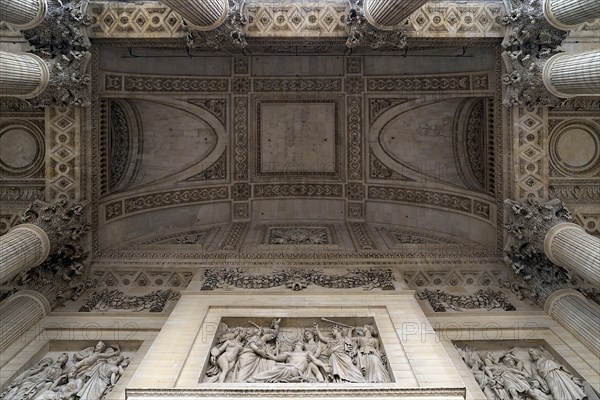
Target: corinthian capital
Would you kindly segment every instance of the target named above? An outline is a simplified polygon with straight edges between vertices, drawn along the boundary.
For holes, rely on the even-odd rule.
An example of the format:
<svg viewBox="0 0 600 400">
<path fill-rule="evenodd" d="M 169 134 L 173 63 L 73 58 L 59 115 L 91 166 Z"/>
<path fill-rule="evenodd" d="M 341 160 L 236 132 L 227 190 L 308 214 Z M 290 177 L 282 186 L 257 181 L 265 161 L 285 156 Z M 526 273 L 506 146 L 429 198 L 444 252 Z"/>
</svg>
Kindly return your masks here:
<svg viewBox="0 0 600 400">
<path fill-rule="evenodd" d="M 533 253 L 544 253 L 544 241 L 546 233 L 555 225 L 565 222 L 570 222 L 572 218 L 570 213 L 562 201 L 556 198 L 544 203 L 522 203 L 508 199 L 504 203 L 509 216 L 508 221 L 505 227 L 509 234 L 510 238 L 509 243 L 512 248 L 519 249 L 520 252 Z"/>
</svg>

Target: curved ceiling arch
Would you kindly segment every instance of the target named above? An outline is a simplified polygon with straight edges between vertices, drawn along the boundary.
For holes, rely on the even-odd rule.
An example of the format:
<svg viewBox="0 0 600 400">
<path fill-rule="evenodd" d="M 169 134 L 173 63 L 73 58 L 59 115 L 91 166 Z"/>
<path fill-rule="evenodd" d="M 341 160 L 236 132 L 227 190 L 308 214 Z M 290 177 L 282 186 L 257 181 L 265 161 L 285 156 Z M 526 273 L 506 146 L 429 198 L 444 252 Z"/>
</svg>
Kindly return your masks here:
<svg viewBox="0 0 600 400">
<path fill-rule="evenodd" d="M 202 150 L 200 156 L 195 156 L 193 152 L 185 164 L 166 174 L 134 186 L 130 189 L 125 189 L 118 194 L 126 193 L 130 194 L 174 187 L 197 186 L 197 183 L 186 183 L 185 180 L 209 168 L 222 156 L 227 156 L 225 151 L 228 141 L 226 128 L 216 115 L 203 108 L 185 101 L 176 99 L 139 97 L 134 97 L 127 100 L 137 108 L 142 122 L 142 126 L 145 131 L 151 122 L 144 120 L 145 114 L 139 110 L 140 106 L 147 106 L 147 112 L 158 112 L 154 117 L 158 120 L 153 120 L 154 124 L 151 129 L 159 129 L 168 123 L 179 114 L 179 120 L 187 119 L 188 126 L 180 127 L 179 137 L 187 135 L 187 141 L 183 141 L 179 146 L 191 147 Z M 204 129 L 205 141 L 210 142 L 210 136 L 214 137 L 214 143 L 202 147 L 202 143 L 194 147 L 194 143 L 198 142 L 201 138 L 190 139 L 189 137 L 194 129 Z M 183 153 L 174 148 L 172 154 L 167 153 L 156 156 L 174 159 L 181 158 Z M 160 120 L 160 112 L 168 112 L 170 108 L 172 110 L 168 120 Z M 163 148 L 157 147 L 154 151 L 163 151 Z M 147 135 L 142 134 L 143 138 L 147 140 Z M 198 125 L 192 124 L 195 119 Z"/>
<path fill-rule="evenodd" d="M 466 189 L 470 188 L 462 180 L 457 159 L 457 155 L 454 149 L 456 145 L 455 120 L 461 109 L 461 105 L 465 100 L 461 98 L 446 98 L 433 100 L 416 99 L 399 104 L 382 113 L 372 124 L 369 134 L 369 145 L 374 156 L 387 167 L 407 178 L 406 185 L 416 185 L 434 188 L 457 189 Z"/>
</svg>

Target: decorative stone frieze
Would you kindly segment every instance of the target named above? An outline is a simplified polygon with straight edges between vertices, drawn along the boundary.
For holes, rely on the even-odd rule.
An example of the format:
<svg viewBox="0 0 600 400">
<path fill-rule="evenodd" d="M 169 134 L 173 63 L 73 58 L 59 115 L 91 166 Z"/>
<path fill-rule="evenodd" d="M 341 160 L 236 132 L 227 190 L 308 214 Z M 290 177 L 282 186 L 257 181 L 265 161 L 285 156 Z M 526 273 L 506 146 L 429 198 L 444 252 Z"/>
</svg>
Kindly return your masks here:
<svg viewBox="0 0 600 400">
<path fill-rule="evenodd" d="M 105 289 L 101 291 L 92 293 L 82 306 L 79 309 L 80 312 L 103 312 L 111 310 L 130 310 L 137 311 L 162 312 L 168 301 L 174 301 L 179 298 L 179 294 L 170 289 L 164 290 L 157 290 L 147 294 L 138 296 L 127 295 L 123 292 L 119 290 L 111 290 Z"/>
<path fill-rule="evenodd" d="M 206 291 L 231 288 L 248 289 L 265 289 L 284 286 L 295 291 L 301 290 L 311 285 L 334 289 L 346 289 L 361 288 L 367 290 L 377 289 L 384 290 L 394 290 L 394 283 L 395 279 L 390 269 L 350 269 L 338 274 L 330 274 L 319 270 L 296 268 L 290 268 L 263 274 L 250 273 L 241 268 L 220 268 L 216 269 L 206 269 L 204 273 L 204 280 L 201 290 Z"/>
<path fill-rule="evenodd" d="M 507 298 L 505 294 L 501 291 L 488 288 L 489 289 L 481 289 L 470 295 L 451 294 L 439 289 L 434 291 L 433 290 L 425 289 L 417 293 L 418 298 L 422 300 L 427 300 L 434 312 L 445 312 L 449 309 L 456 311 L 461 311 L 469 309 L 485 309 L 489 311 L 495 309 L 501 309 L 505 311 L 514 311 L 515 307 Z"/>
</svg>

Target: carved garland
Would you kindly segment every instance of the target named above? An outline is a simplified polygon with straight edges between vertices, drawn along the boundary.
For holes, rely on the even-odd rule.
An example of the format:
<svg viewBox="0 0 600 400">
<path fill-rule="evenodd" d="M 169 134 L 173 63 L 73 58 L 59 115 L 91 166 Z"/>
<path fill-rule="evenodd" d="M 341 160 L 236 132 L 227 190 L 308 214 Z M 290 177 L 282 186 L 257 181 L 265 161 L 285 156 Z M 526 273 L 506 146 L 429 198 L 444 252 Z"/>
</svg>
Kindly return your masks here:
<svg viewBox="0 0 600 400">
<path fill-rule="evenodd" d="M 147 310 L 150 312 L 162 312 L 167 302 L 176 300 L 181 296 L 176 292 L 170 289 L 164 290 L 157 290 L 142 296 L 130 296 L 121 291 L 105 289 L 101 291 L 92 293 L 82 306 L 79 308 L 79 312 L 88 312 L 97 311 L 104 312 L 110 310 L 129 310 L 140 311 Z"/>
<path fill-rule="evenodd" d="M 462 311 L 466 309 L 484 309 L 489 310 L 501 308 L 505 311 L 515 311 L 514 305 L 508 300 L 503 292 L 487 288 L 479 290 L 471 295 L 453 295 L 441 290 L 433 290 L 425 289 L 417 293 L 419 299 L 428 301 L 434 312 L 446 312 L 448 308 L 457 311 Z"/>
<path fill-rule="evenodd" d="M 316 270 L 293 268 L 277 271 L 264 275 L 247 273 L 243 268 L 221 268 L 219 269 L 206 269 L 204 273 L 204 280 L 201 290 L 210 291 L 222 288 L 234 287 L 244 289 L 264 289 L 284 286 L 296 291 L 301 290 L 311 284 L 332 289 L 345 289 L 362 288 L 366 290 L 377 289 L 386 290 L 395 290 L 394 284 L 395 280 L 391 269 L 351 269 L 342 275 L 332 275 Z"/>
</svg>

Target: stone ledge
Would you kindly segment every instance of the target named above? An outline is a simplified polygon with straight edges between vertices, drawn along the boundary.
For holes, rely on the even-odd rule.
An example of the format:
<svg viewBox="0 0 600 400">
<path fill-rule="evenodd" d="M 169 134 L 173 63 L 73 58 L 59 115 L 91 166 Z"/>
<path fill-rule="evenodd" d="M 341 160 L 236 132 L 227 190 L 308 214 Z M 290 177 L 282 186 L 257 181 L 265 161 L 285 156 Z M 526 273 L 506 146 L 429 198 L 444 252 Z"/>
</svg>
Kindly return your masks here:
<svg viewBox="0 0 600 400">
<path fill-rule="evenodd" d="M 409 399 L 453 400 L 466 399 L 466 388 L 379 388 L 350 385 L 344 388 L 340 387 L 330 387 L 323 389 L 315 389 L 308 387 L 304 387 L 300 384 L 284 388 L 279 385 L 275 388 L 259 387 L 249 387 L 254 384 L 236 384 L 237 388 L 220 388 L 206 389 L 202 388 L 192 389 L 126 389 L 126 400 L 140 400 L 161 398 L 179 399 L 186 398 L 210 398 L 214 399 L 225 398 L 263 398 L 299 398 L 303 397 L 312 399 L 331 398 L 346 398 Z"/>
</svg>

